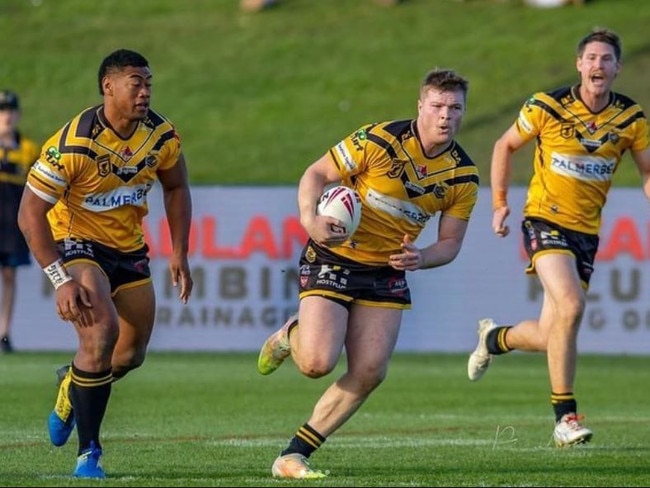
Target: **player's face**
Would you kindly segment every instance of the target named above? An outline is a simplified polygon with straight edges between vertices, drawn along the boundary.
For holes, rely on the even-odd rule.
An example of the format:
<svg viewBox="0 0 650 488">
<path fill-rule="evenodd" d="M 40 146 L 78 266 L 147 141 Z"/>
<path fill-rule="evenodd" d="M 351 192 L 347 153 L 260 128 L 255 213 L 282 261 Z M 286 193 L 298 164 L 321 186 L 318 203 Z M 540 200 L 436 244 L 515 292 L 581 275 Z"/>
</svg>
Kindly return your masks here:
<svg viewBox="0 0 650 488">
<path fill-rule="evenodd" d="M 104 88 L 105 94 L 105 101 L 112 104 L 113 108 L 123 117 L 130 120 L 142 120 L 147 114 L 151 97 L 152 75 L 149 67 L 127 67 L 122 70 L 107 76 L 106 84 Z"/>
<path fill-rule="evenodd" d="M 19 113 L 17 110 L 9 108 L 0 108 L 0 136 L 9 134 L 13 133 L 15 129 L 18 122 L 19 117 Z"/>
<path fill-rule="evenodd" d="M 421 135 L 434 144 L 444 144 L 451 141 L 459 129 L 465 110 L 465 103 L 464 96 L 462 91 L 442 91 L 438 89 L 430 88 L 423 93 L 418 101 L 418 110 L 419 128 L 425 133 Z"/>
<path fill-rule="evenodd" d="M 604 95 L 608 93 L 620 69 L 620 64 L 617 59 L 613 46 L 607 43 L 601 42 L 591 42 L 585 46 L 582 56 L 577 59 L 577 69 L 580 75 L 583 88 L 594 95 Z"/>
</svg>

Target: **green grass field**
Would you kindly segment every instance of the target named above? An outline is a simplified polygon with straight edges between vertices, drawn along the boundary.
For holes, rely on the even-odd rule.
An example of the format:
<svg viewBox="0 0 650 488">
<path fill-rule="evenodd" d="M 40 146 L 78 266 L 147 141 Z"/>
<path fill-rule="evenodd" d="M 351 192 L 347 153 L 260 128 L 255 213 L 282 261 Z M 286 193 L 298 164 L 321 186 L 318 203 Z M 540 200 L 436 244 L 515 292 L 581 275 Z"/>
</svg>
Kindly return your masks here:
<svg viewBox="0 0 650 488">
<path fill-rule="evenodd" d="M 96 75 L 100 60 L 113 49 L 124 47 L 140 50 L 149 58 L 155 75 L 153 106 L 175 122 L 183 138 L 193 184 L 295 184 L 305 167 L 360 125 L 379 120 L 414 117 L 419 83 L 425 72 L 436 66 L 454 68 L 470 79 L 469 109 L 459 139 L 480 167 L 484 186 L 490 181 L 488 167 L 493 141 L 514 121 L 519 107 L 532 92 L 575 82 L 575 44 L 596 24 L 617 30 L 624 39 L 624 67 L 615 88 L 635 98 L 650 111 L 650 41 L 647 33 L 650 11 L 644 0 L 592 0 L 582 7 L 538 9 L 525 6 L 521 0 L 407 0 L 397 8 L 379 8 L 373 0 L 284 0 L 280 7 L 258 14 L 242 14 L 236 0 L 101 0 L 1 0 L 0 5 L 1 85 L 13 88 L 23 96 L 25 132 L 41 141 L 83 108 L 99 102 Z M 512 179 L 524 184 L 530 173 L 529 151 L 518 154 Z M 622 185 L 640 185 L 634 164 L 624 164 L 617 175 Z"/>
<path fill-rule="evenodd" d="M 341 370 L 323 379 L 311 380 L 301 377 L 290 361 L 268 378 L 257 374 L 254 354 L 189 354 L 151 353 L 143 367 L 115 384 L 102 432 L 107 479 L 91 485 L 112 486 L 522 486 L 649 486 L 650 374 L 645 357 L 581 356 L 576 392 L 586 423 L 595 433 L 591 444 L 560 450 L 551 445 L 552 419 L 544 356 L 518 354 L 496 359 L 483 380 L 473 384 L 465 377 L 466 355 L 396 354 L 387 380 L 358 412 L 311 457 L 314 468 L 331 471 L 328 479 L 308 482 L 274 480 L 270 473 L 270 464 L 296 430 L 306 420 L 317 397 Z M 50 446 L 45 423 L 55 397 L 55 368 L 71 358 L 69 354 L 19 353 L 0 357 L 0 389 L 2 396 L 0 422 L 0 486 L 88 486 L 88 482 L 70 478 L 76 454 L 76 432 L 65 447 Z"/>
</svg>

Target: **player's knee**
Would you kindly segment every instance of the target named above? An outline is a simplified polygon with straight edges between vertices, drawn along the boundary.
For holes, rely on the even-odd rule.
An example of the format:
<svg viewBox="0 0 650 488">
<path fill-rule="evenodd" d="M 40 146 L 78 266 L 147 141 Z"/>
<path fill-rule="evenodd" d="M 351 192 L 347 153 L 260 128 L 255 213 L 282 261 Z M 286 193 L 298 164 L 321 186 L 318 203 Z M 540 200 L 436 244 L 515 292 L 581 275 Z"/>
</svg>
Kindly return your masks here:
<svg viewBox="0 0 650 488">
<path fill-rule="evenodd" d="M 129 351 L 129 353 L 119 355 L 115 357 L 112 366 L 113 379 L 118 379 L 124 377 L 129 372 L 140 367 L 144 363 L 145 357 L 145 351 Z"/>
<path fill-rule="evenodd" d="M 297 362 L 296 364 L 300 372 L 307 377 L 316 379 L 325 376 L 331 372 L 334 368 L 336 364 L 331 364 L 325 361 L 320 360 L 317 358 L 313 358 L 307 361 Z"/>
<path fill-rule="evenodd" d="M 366 393 L 370 393 L 375 389 L 385 380 L 387 373 L 386 368 L 381 368 L 375 369 L 369 368 L 360 380 L 360 389 Z"/>
<path fill-rule="evenodd" d="M 577 325 L 582 317 L 585 309 L 586 303 L 585 299 L 582 297 L 571 297 L 569 296 L 564 298 L 564 299 L 558 308 L 557 306 L 558 322 L 561 323 L 565 323 L 569 325 Z"/>
<path fill-rule="evenodd" d="M 81 336 L 78 349 L 78 354 L 84 358 L 84 362 L 88 364 L 93 364 L 93 370 L 100 370 L 108 366 L 111 362 L 111 356 L 117 340 L 117 335 L 107 334 L 97 338 L 93 337 Z"/>
</svg>

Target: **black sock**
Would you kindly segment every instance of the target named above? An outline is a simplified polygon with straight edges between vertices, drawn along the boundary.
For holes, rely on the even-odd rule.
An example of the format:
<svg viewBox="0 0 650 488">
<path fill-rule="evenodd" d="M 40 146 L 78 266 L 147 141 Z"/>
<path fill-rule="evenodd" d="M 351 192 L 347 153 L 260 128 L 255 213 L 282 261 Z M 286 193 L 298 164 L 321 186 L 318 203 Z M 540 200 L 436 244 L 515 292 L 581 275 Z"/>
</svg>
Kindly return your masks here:
<svg viewBox="0 0 650 488">
<path fill-rule="evenodd" d="M 512 351 L 513 349 L 508 347 L 506 343 L 506 335 L 510 328 L 513 328 L 510 326 L 501 326 L 497 327 L 489 332 L 486 339 L 488 351 L 490 354 L 497 355 L 503 354 Z"/>
<path fill-rule="evenodd" d="M 308 458 L 308 457 L 326 441 L 326 438 L 324 437 L 306 423 L 300 427 L 290 442 L 288 447 L 280 453 L 284 455 L 292 453 L 299 453 Z"/>
<path fill-rule="evenodd" d="M 557 393 L 551 392 L 551 401 L 555 414 L 556 422 L 559 422 L 564 415 L 573 413 L 577 413 L 577 403 L 572 392 L 562 393 Z"/>
<path fill-rule="evenodd" d="M 74 408 L 79 440 L 79 455 L 84 450 L 89 448 L 93 441 L 96 447 L 101 448 L 99 437 L 100 428 L 102 423 L 111 391 L 112 378 L 111 369 L 97 373 L 82 371 L 72 364 L 72 381 L 70 385 L 70 397 Z"/>
</svg>

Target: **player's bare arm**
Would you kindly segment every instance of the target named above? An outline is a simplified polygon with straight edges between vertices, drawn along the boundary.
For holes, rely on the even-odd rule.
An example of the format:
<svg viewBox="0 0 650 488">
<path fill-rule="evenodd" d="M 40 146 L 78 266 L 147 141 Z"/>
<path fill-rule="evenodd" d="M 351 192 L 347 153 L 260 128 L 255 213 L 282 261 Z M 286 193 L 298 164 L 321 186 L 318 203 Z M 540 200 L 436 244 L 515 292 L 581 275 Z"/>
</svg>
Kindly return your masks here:
<svg viewBox="0 0 650 488">
<path fill-rule="evenodd" d="M 87 292 L 66 269 L 60 260 L 47 218 L 47 212 L 52 208 L 52 204 L 37 195 L 27 186 L 23 193 L 18 218 L 19 226 L 29 246 L 34 257 L 51 281 L 55 288 L 57 313 L 62 320 L 76 322 L 83 326 L 88 326 L 90 318 L 88 313 L 80 308 L 80 304 L 87 308 L 91 308 L 92 304 Z"/>
<path fill-rule="evenodd" d="M 442 216 L 440 220 L 438 234 L 438 240 L 434 243 L 421 249 L 416 246 L 411 240 L 409 236 L 405 235 L 401 244 L 402 252 L 393 254 L 389 258 L 388 264 L 395 269 L 413 271 L 419 269 L 428 269 L 446 265 L 455 259 L 460 251 L 468 225 L 467 221 L 448 216 Z"/>
<path fill-rule="evenodd" d="M 640 151 L 632 152 L 632 157 L 636 164 L 640 174 L 642 178 L 642 187 L 645 195 L 648 200 L 650 200 L 650 146 L 644 150 Z"/>
<path fill-rule="evenodd" d="M 457 256 L 461 249 L 468 225 L 468 221 L 447 215 L 441 215 L 438 227 L 438 238 L 436 242 L 421 249 L 423 260 L 421 268 L 425 269 L 443 266 L 453 261 Z"/>
<path fill-rule="evenodd" d="M 512 154 L 520 148 L 527 142 L 520 135 L 515 125 L 512 125 L 494 144 L 493 152 L 491 162 L 491 185 L 493 212 L 492 227 L 494 232 L 500 237 L 504 237 L 508 235 L 510 230 L 508 225 L 505 222 L 510 213 L 507 196 L 511 175 Z"/>
<path fill-rule="evenodd" d="M 182 153 L 177 163 L 170 169 L 158 172 L 158 177 L 163 189 L 165 210 L 172 242 L 172 255 L 169 262 L 169 266 L 172 283 L 175 287 L 180 284 L 179 297 L 183 303 L 187 303 L 193 288 L 193 282 L 188 260 L 189 238 L 192 210 L 191 194 L 189 187 L 186 163 Z"/>
<path fill-rule="evenodd" d="M 311 238 L 317 243 L 328 246 L 339 244 L 347 239 L 347 235 L 342 235 L 332 230 L 332 226 L 340 225 L 339 221 L 331 217 L 316 215 L 316 211 L 318 200 L 324 189 L 328 184 L 341 181 L 341 176 L 334 162 L 328 152 L 307 168 L 300 180 L 298 188 L 298 204 L 301 223 Z"/>
</svg>

